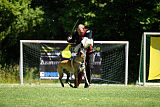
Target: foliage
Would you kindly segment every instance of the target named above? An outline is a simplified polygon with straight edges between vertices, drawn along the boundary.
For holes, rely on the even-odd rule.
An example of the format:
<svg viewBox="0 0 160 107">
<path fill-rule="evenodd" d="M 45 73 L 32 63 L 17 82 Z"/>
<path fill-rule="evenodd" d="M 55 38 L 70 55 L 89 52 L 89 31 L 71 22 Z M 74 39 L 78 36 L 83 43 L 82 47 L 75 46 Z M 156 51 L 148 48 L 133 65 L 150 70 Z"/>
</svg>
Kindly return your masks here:
<svg viewBox="0 0 160 107">
<path fill-rule="evenodd" d="M 0 65 L 0 83 L 20 83 L 19 70 L 19 65 L 17 64 L 13 65 L 3 65 L 5 66 Z M 25 70 L 24 74 L 23 72 L 23 77 L 24 83 L 35 83 L 33 82 L 39 80 L 39 71 L 37 74 L 37 68 L 35 67 L 27 67 Z M 52 82 L 53 84 L 53 81 Z"/>
<path fill-rule="evenodd" d="M 19 82 L 19 65 L 5 65 L 3 68 L 0 64 L 0 83 L 15 83 Z"/>
<path fill-rule="evenodd" d="M 43 20 L 43 19 L 42 15 L 44 14 L 42 10 L 41 12 L 41 7 L 35 9 L 30 8 L 30 2 L 32 1 L 26 1 L 22 0 L 14 1 L 10 2 L 9 0 L 1 0 L 1 15 L 2 15 L 0 19 L 1 24 L 0 29 L 1 29 L 0 38 L 1 41 L 7 37 L 7 36 L 11 36 L 17 39 L 18 34 L 25 32 L 25 33 L 32 29 L 34 30 L 36 29 L 33 29 L 36 25 L 41 23 Z"/>
<path fill-rule="evenodd" d="M 7 60 L 5 59 L 9 59 L 9 63 L 11 61 L 15 62 L 15 60 L 19 51 L 20 50 L 17 50 L 19 47 L 19 40 L 22 39 L 32 38 L 37 26 L 41 24 L 44 19 L 43 17 L 42 17 L 44 13 L 41 9 L 41 7 L 38 7 L 34 9 L 32 8 L 30 8 L 31 1 L 21 0 L 11 0 L 13 1 L 7 0 L 0 0 L 0 15 L 1 13 L 0 20 L 0 49 L 1 47 L 0 54 L 0 62 L 3 64 L 8 62 L 6 62 Z M 15 55 L 13 52 L 13 51 L 15 51 Z M 16 47 L 17 49 L 15 49 Z M 11 54 L 12 53 L 12 56 Z"/>
<path fill-rule="evenodd" d="M 18 63 L 19 59 L 19 39 L 47 39 L 66 40 L 67 36 L 71 33 L 72 28 L 75 22 L 79 19 L 79 23 L 82 23 L 86 25 L 86 28 L 93 30 L 94 36 L 94 40 L 126 40 L 130 42 L 129 67 L 129 75 L 133 73 L 135 77 L 130 77 L 134 80 L 138 79 L 138 75 L 139 57 L 141 42 L 141 36 L 143 32 L 158 32 L 160 29 L 160 13 L 160 2 L 157 0 L 145 1 L 147 0 L 87 0 L 52 0 L 0 0 L 0 62 L 2 65 L 7 64 L 14 63 L 14 62 Z"/>
</svg>

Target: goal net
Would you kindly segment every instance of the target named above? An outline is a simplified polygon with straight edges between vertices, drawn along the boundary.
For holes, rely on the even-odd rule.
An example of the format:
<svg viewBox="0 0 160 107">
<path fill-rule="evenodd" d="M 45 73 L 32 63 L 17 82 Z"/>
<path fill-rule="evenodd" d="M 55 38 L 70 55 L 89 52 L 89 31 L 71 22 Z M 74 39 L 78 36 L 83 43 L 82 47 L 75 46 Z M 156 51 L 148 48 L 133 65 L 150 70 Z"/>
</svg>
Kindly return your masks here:
<svg viewBox="0 0 160 107">
<path fill-rule="evenodd" d="M 40 80 L 49 79 L 58 80 L 57 64 L 61 62 L 60 61 L 64 60 L 62 54 L 63 50 L 71 52 L 71 58 L 73 58 L 77 55 L 74 51 L 75 44 L 72 44 L 68 45 L 67 41 L 57 41 L 37 40 L 20 40 L 20 83 L 22 84 L 28 81 Z M 128 79 L 128 56 L 129 42 L 127 41 L 94 41 L 94 48 L 93 46 L 95 56 L 94 69 L 92 73 L 92 83 L 96 83 L 101 84 L 101 83 L 112 84 L 122 84 L 127 85 Z M 70 79 L 73 81 L 74 77 L 71 73 Z M 63 79 L 66 79 L 66 75 L 64 73 Z"/>
<path fill-rule="evenodd" d="M 139 84 L 148 85 L 160 85 L 160 68 L 159 64 L 160 58 L 160 33 L 152 32 L 144 32 L 143 36 L 142 34 L 141 52 L 140 64 L 139 71 Z"/>
</svg>

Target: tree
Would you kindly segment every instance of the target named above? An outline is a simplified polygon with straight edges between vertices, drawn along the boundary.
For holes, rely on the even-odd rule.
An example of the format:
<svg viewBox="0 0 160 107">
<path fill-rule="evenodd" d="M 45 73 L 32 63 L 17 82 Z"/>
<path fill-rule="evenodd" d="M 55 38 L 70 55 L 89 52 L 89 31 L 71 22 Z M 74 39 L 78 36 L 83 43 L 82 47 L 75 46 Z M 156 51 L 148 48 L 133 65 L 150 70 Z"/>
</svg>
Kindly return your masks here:
<svg viewBox="0 0 160 107">
<path fill-rule="evenodd" d="M 41 25 L 42 21 L 44 20 L 42 16 L 43 16 L 44 12 L 41 9 L 41 7 L 37 7 L 34 9 L 30 7 L 31 1 L 31 0 L 28 1 L 24 0 L 11 0 L 13 1 L 7 0 L 0 0 L 0 15 L 1 13 L 0 20 L 0 49 L 1 47 L 0 54 L 0 62 L 4 64 L 5 63 L 15 61 L 18 57 L 19 49 L 18 51 L 19 45 L 19 40 L 22 39 L 27 39 L 27 38 L 32 36 L 32 33 L 34 33 L 36 27 Z"/>
<path fill-rule="evenodd" d="M 47 39 L 66 40 L 66 38 L 71 32 L 73 26 L 77 19 L 79 19 L 79 23 L 85 24 L 86 28 L 92 29 L 94 34 L 94 40 L 126 40 L 130 42 L 129 67 L 129 74 L 133 75 L 132 80 L 136 80 L 138 76 L 139 58 L 141 42 L 141 37 L 143 32 L 148 31 L 146 32 L 160 31 L 160 13 L 159 15 L 160 9 L 160 2 L 157 0 L 152 0 L 148 1 L 144 0 L 87 0 L 89 1 L 83 0 L 28 0 L 30 1 L 24 0 L 0 0 L 0 50 L 0 63 L 6 63 L 7 59 L 9 59 L 8 62 L 12 62 L 9 60 L 13 60 L 15 63 L 15 59 L 19 57 L 19 39 Z M 12 53 L 14 48 L 14 51 L 17 53 Z"/>
</svg>

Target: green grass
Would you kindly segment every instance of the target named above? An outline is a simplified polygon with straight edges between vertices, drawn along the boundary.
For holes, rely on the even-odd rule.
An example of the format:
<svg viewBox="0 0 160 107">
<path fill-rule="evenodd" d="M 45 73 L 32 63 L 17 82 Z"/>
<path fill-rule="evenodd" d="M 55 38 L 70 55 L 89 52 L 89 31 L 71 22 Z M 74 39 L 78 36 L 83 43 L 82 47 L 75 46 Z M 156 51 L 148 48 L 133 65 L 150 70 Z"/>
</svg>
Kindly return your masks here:
<svg viewBox="0 0 160 107">
<path fill-rule="evenodd" d="M 88 89 L 84 89 L 83 86 L 85 84 L 81 84 L 79 88 L 70 88 L 66 83 L 64 88 L 62 88 L 60 84 L 56 85 L 8 85 L 4 84 L 6 85 L 0 85 L 0 107 L 156 107 L 160 106 L 160 87 L 158 86 L 136 86 L 130 85 L 132 86 L 124 86 L 104 85 L 93 85 Z"/>
</svg>

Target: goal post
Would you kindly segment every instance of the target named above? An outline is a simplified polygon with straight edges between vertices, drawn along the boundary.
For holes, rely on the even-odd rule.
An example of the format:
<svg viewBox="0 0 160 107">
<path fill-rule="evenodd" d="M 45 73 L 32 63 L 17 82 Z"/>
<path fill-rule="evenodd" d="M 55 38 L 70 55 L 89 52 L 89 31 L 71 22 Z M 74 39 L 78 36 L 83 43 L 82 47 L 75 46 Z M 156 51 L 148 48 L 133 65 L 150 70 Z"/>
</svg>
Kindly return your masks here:
<svg viewBox="0 0 160 107">
<path fill-rule="evenodd" d="M 58 72 L 56 71 L 58 63 L 63 60 L 62 56 L 62 52 L 67 46 L 71 52 L 72 59 L 76 54 L 74 51 L 75 44 L 71 44 L 71 45 L 72 46 L 68 47 L 68 42 L 66 41 L 50 40 L 20 40 L 20 84 L 24 84 L 24 81 L 31 81 L 35 79 L 58 79 Z M 96 82 L 103 83 L 115 83 L 127 85 L 128 81 L 128 62 L 129 46 L 129 42 L 127 41 L 94 41 L 94 46 L 93 46 L 95 58 L 94 67 L 94 69 L 92 73 L 92 80 Z M 64 75 L 63 79 L 65 79 L 67 75 Z M 75 78 L 71 75 L 70 79 L 71 79 Z"/>
<path fill-rule="evenodd" d="M 144 85 L 160 85 L 160 66 L 157 64 L 159 64 L 160 56 L 160 32 L 144 32 L 142 36 L 141 49 L 140 59 L 139 74 L 139 81 L 138 79 L 139 84 Z"/>
</svg>

